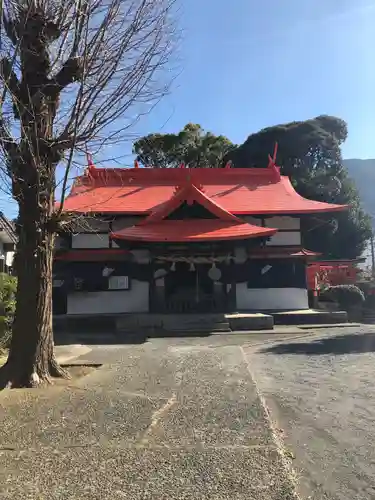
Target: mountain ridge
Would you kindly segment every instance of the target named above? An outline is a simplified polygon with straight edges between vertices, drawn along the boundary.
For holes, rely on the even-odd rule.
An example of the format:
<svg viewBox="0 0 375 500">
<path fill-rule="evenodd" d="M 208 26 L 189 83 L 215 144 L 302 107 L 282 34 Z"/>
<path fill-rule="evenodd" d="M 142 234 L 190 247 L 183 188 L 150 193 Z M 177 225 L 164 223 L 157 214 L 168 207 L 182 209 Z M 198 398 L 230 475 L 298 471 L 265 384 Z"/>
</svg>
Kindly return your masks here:
<svg viewBox="0 0 375 500">
<path fill-rule="evenodd" d="M 358 189 L 361 199 L 363 207 L 367 213 L 373 217 L 375 222 L 375 192 L 374 188 L 375 184 L 375 159 L 365 159 L 353 158 L 351 159 L 346 159 L 342 162 L 348 172 L 349 176 L 355 183 Z"/>
</svg>

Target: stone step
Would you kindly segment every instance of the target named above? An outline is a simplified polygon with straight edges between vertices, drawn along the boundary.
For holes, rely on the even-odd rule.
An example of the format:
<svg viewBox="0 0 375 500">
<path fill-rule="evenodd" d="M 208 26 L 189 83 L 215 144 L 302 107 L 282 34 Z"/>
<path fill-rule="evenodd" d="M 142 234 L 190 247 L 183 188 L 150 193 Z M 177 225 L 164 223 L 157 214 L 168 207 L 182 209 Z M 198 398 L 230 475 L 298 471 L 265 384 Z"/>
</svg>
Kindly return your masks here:
<svg viewBox="0 0 375 500">
<path fill-rule="evenodd" d="M 227 332 L 231 331 L 228 321 L 227 323 L 213 324 L 199 324 L 181 325 L 183 324 L 177 325 L 169 324 L 164 326 L 163 330 L 169 332 L 174 332 L 178 333 L 183 332 L 201 332 L 205 331 L 214 332 Z"/>
<path fill-rule="evenodd" d="M 231 331 L 243 331 L 266 330 L 272 330 L 274 325 L 274 320 L 271 314 L 257 313 L 235 313 L 233 314 L 227 314 L 226 319 L 228 320 Z"/>
</svg>

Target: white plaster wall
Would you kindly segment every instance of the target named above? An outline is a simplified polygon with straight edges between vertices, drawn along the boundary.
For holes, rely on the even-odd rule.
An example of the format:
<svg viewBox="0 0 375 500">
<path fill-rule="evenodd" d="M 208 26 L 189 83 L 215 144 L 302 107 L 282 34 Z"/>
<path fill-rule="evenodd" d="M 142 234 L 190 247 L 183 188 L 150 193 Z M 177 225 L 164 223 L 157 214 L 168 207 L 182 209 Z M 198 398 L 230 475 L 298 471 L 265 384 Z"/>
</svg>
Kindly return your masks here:
<svg viewBox="0 0 375 500">
<path fill-rule="evenodd" d="M 283 232 L 278 232 L 273 235 L 266 243 L 267 246 L 296 246 L 301 245 L 301 232 L 297 231 L 292 232 L 287 231 Z"/>
<path fill-rule="evenodd" d="M 292 310 L 308 309 L 308 296 L 307 289 L 301 288 L 275 288 L 247 289 L 247 283 L 238 283 L 236 286 L 236 290 L 237 310 Z"/>
<path fill-rule="evenodd" d="M 265 221 L 265 226 L 268 227 L 282 229 L 292 230 L 296 230 L 300 229 L 300 220 L 299 218 L 284 216 L 280 216 L 278 217 L 274 217 L 266 218 Z"/>
<path fill-rule="evenodd" d="M 72 249 L 103 248 L 109 248 L 109 234 L 98 234 L 92 233 L 94 234 L 77 234 L 72 236 Z"/>
<path fill-rule="evenodd" d="M 133 226 L 139 223 L 142 219 L 143 218 L 137 217 L 133 217 L 129 216 L 131 217 L 119 217 L 115 219 L 112 223 L 112 231 L 117 231 L 122 229 L 125 228 Z"/>
<path fill-rule="evenodd" d="M 99 231 L 102 232 L 108 232 L 109 228 L 109 222 L 105 220 L 99 216 L 97 217 L 92 217 L 89 216 L 85 217 L 81 217 L 74 223 L 73 228 L 73 232 L 92 232 L 94 233 Z"/>
<path fill-rule="evenodd" d="M 75 315 L 76 314 L 100 314 L 148 312 L 149 308 L 149 286 L 148 282 L 144 282 L 132 280 L 131 285 L 131 289 L 127 291 L 111 291 L 89 292 L 75 292 L 68 294 L 67 301 L 67 314 Z"/>
</svg>

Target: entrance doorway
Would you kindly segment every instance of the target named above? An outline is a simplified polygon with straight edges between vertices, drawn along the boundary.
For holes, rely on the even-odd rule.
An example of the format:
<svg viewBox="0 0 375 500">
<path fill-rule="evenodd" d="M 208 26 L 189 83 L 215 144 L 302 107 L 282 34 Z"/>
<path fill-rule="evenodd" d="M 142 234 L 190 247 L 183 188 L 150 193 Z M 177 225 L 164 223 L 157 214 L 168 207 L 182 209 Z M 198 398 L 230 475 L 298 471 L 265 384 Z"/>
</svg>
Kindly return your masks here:
<svg viewBox="0 0 375 500">
<path fill-rule="evenodd" d="M 167 312 L 176 313 L 217 312 L 223 312 L 226 304 L 225 295 L 225 285 L 220 282 L 214 282 L 209 276 L 210 265 L 202 264 L 192 265 L 185 262 L 176 262 L 174 268 L 165 277 L 165 308 Z"/>
</svg>

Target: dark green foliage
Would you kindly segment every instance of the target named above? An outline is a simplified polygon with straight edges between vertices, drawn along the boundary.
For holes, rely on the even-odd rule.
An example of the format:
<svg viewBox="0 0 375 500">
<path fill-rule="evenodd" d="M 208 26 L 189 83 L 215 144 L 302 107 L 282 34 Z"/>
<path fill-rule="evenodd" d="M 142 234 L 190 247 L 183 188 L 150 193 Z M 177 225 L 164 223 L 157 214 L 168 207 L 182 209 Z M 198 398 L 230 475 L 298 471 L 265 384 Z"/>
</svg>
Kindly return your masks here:
<svg viewBox="0 0 375 500">
<path fill-rule="evenodd" d="M 305 217 L 302 222 L 304 247 L 322 253 L 325 258 L 354 258 L 362 253 L 371 234 L 371 222 L 361 205 L 357 188 L 348 176 L 347 172 L 343 165 L 340 147 L 347 138 L 347 125 L 343 120 L 329 116 L 319 116 L 312 120 L 293 122 L 264 129 L 257 133 L 250 135 L 246 141 L 236 149 L 228 153 L 223 161 L 232 160 L 234 167 L 265 167 L 268 161 L 267 156 L 273 151 L 274 143 L 278 143 L 277 164 L 281 166 L 281 173 L 290 177 L 297 192 L 306 198 L 333 203 L 346 204 L 350 205 L 350 210 L 340 213 Z"/>
<path fill-rule="evenodd" d="M 15 295 L 17 287 L 17 281 L 15 277 L 2 273 L 0 276 L 0 348 L 8 347 L 11 337 L 11 328 L 14 316 L 16 303 L 15 300 Z"/>
<path fill-rule="evenodd" d="M 177 168 L 183 163 L 190 168 L 210 168 L 222 166 L 223 158 L 229 151 L 235 147 L 225 136 L 216 136 L 210 132 L 206 132 L 197 124 L 187 124 L 182 131 L 176 134 L 151 134 L 138 140 L 134 145 L 133 151 L 137 155 L 137 159 L 144 165 L 159 168 Z"/>
<path fill-rule="evenodd" d="M 333 300 L 338 303 L 339 306 L 345 310 L 347 310 L 353 307 L 358 306 L 364 303 L 365 299 L 365 295 L 361 289 L 354 285 L 338 285 L 328 288 L 324 293 L 320 294 L 322 299 L 329 299 Z"/>
</svg>

